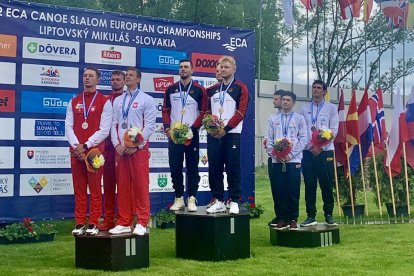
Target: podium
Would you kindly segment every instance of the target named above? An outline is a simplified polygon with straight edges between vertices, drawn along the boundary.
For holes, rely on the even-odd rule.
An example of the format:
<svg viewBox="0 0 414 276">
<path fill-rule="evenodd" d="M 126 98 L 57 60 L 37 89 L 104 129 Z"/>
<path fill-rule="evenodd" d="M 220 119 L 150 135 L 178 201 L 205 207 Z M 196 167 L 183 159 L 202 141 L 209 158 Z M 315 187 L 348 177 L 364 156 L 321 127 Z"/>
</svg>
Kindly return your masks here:
<svg viewBox="0 0 414 276">
<path fill-rule="evenodd" d="M 231 260 L 250 257 L 250 222 L 247 210 L 240 210 L 240 214 L 235 215 L 226 213 L 207 214 L 205 206 L 199 206 L 197 212 L 188 212 L 187 209 L 176 212 L 176 257 L 180 258 L 207 261 L 218 261 Z"/>
<path fill-rule="evenodd" d="M 314 226 L 301 227 L 297 230 L 277 230 L 269 226 L 270 232 L 270 241 L 272 245 L 300 248 L 301 247 L 322 247 L 331 246 L 334 244 L 340 244 L 340 239 L 339 226 L 326 226 L 323 224 L 318 224 Z"/>
<path fill-rule="evenodd" d="M 76 268 L 93 269 L 117 271 L 147 267 L 149 267 L 149 234 L 145 234 L 144 236 L 137 236 L 129 234 L 112 235 L 105 231 L 95 236 L 89 236 L 85 235 L 79 236 L 75 236 L 75 264 Z"/>
</svg>

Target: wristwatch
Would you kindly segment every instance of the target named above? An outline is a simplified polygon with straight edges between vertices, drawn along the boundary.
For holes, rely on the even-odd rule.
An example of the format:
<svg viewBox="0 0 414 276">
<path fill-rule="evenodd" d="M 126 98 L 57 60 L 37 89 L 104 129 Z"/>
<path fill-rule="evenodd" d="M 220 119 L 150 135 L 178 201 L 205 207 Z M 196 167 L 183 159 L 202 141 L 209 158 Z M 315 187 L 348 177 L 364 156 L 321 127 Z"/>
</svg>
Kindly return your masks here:
<svg viewBox="0 0 414 276">
<path fill-rule="evenodd" d="M 86 143 L 84 145 L 83 143 L 83 148 L 86 150 L 88 150 L 88 147 Z"/>
</svg>

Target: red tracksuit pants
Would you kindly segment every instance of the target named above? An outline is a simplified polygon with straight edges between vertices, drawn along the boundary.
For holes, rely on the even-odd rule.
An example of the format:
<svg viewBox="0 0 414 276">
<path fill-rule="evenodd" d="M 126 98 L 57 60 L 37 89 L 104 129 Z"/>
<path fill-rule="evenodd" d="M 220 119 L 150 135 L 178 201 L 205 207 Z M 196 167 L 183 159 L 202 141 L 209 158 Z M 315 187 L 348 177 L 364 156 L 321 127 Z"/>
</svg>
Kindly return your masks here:
<svg viewBox="0 0 414 276">
<path fill-rule="evenodd" d="M 89 187 L 90 195 L 89 214 L 90 212 L 89 224 L 93 224 L 98 225 L 98 221 L 101 216 L 102 212 L 102 200 L 101 181 L 102 177 L 103 169 L 101 168 L 95 173 L 88 172 L 84 161 L 80 161 L 74 157 L 71 157 L 71 163 L 73 184 L 74 188 L 75 202 L 75 220 L 76 224 L 86 224 L 87 214 L 88 200 L 87 191 L 87 187 Z"/>
<path fill-rule="evenodd" d="M 116 191 L 116 181 L 115 158 L 115 150 L 112 144 L 110 144 L 105 146 L 105 163 L 103 171 L 104 198 L 104 209 L 105 213 L 104 217 L 104 221 L 110 224 L 112 224 L 114 220 L 115 216 L 115 205 L 116 197 L 115 193 Z"/>
<path fill-rule="evenodd" d="M 149 160 L 150 154 L 147 146 L 145 149 L 137 150 L 133 155 L 116 156 L 116 172 L 118 188 L 118 211 L 119 215 L 117 225 L 128 226 L 132 225 L 133 216 L 137 214 L 138 223 L 145 227 L 148 223 L 150 212 L 149 187 Z"/>
</svg>

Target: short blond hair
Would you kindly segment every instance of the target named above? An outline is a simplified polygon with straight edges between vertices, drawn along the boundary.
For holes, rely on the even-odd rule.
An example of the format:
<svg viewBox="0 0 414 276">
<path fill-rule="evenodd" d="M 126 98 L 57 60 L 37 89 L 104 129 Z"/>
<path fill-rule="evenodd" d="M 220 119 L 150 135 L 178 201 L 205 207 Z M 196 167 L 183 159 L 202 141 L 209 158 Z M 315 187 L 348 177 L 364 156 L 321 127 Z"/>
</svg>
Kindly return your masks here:
<svg viewBox="0 0 414 276">
<path fill-rule="evenodd" d="M 235 59 L 231 56 L 223 56 L 219 59 L 218 63 L 221 64 L 224 62 L 228 62 L 234 66 L 236 69 L 236 63 Z"/>
</svg>

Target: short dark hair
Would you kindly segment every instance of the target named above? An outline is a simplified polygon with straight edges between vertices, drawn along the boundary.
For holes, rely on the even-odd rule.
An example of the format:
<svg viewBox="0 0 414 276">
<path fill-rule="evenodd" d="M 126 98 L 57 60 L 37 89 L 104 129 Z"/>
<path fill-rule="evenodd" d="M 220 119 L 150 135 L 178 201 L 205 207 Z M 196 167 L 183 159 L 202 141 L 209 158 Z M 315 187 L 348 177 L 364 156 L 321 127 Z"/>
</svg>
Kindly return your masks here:
<svg viewBox="0 0 414 276">
<path fill-rule="evenodd" d="M 122 76 L 124 80 L 125 78 L 125 72 L 120 70 L 114 70 L 113 72 L 112 70 L 112 75 L 110 76 L 117 75 Z"/>
<path fill-rule="evenodd" d="M 86 70 L 90 70 L 95 71 L 96 74 L 99 79 L 101 75 L 101 74 L 99 70 L 95 67 L 89 66 L 91 67 L 87 67 L 84 69 L 84 73 Z"/>
<path fill-rule="evenodd" d="M 282 95 L 282 99 L 284 96 L 288 96 L 291 97 L 294 102 L 296 101 L 296 94 L 290 91 L 284 91 L 286 92 Z"/>
<path fill-rule="evenodd" d="M 180 64 L 184 62 L 189 62 L 191 66 L 191 68 L 193 68 L 193 64 L 191 60 L 187 59 L 182 59 L 179 61 L 179 65 Z"/>
<path fill-rule="evenodd" d="M 136 74 L 140 79 L 141 77 L 141 71 L 138 69 L 134 67 L 129 67 L 125 70 L 127 71 L 131 70 L 136 72 Z"/>
<path fill-rule="evenodd" d="M 283 95 L 284 95 L 286 91 L 282 89 L 278 89 L 280 90 L 276 90 L 274 93 L 274 96 L 279 96 L 283 97 Z"/>
<path fill-rule="evenodd" d="M 313 85 L 312 83 L 312 87 L 314 84 L 318 84 L 322 85 L 323 89 L 323 91 L 327 91 L 327 85 L 321 80 L 314 80 Z"/>
</svg>

